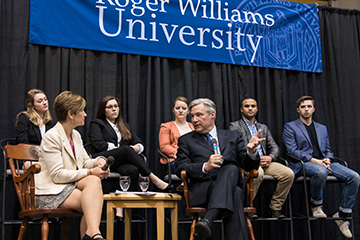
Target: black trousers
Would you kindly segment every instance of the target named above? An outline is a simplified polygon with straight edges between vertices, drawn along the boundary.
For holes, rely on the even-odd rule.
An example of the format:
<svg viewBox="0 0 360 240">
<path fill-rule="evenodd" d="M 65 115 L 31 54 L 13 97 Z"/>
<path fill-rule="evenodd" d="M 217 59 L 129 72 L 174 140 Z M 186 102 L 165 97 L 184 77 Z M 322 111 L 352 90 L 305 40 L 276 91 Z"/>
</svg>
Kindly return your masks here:
<svg viewBox="0 0 360 240">
<path fill-rule="evenodd" d="M 121 147 L 107 151 L 103 152 L 99 155 L 106 157 L 112 156 L 115 158 L 115 162 L 111 165 L 110 170 L 111 172 L 115 172 L 119 173 L 124 176 L 130 176 L 131 182 L 129 190 L 132 191 L 138 191 L 138 181 L 139 173 L 144 176 L 150 176 L 151 170 L 145 162 L 143 158 L 136 152 L 135 152 L 133 148 L 129 146 L 121 146 Z"/>
<path fill-rule="evenodd" d="M 246 223 L 244 212 L 244 206 L 246 194 L 246 187 L 244 187 L 243 180 L 238 167 L 232 164 L 223 166 L 211 183 L 208 193 L 208 209 L 218 209 L 222 212 L 220 218 L 223 218 L 225 237 L 226 240 L 248 240 L 249 238 Z"/>
</svg>

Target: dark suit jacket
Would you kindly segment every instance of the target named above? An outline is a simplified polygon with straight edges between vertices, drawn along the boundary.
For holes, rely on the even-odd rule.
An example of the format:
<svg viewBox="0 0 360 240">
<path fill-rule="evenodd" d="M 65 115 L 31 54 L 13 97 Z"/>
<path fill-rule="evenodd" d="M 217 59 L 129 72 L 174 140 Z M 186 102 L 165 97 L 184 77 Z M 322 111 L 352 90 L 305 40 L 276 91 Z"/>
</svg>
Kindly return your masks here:
<svg viewBox="0 0 360 240">
<path fill-rule="evenodd" d="M 16 128 L 16 142 L 19 143 L 32 144 L 36 145 L 40 145 L 42 139 L 41 134 L 39 127 L 34 125 L 29 119 L 28 115 L 22 112 L 19 116 Z M 46 132 L 56 124 L 54 122 L 50 122 L 46 124 L 45 123 Z"/>
<path fill-rule="evenodd" d="M 257 130 L 262 130 L 261 135 L 260 133 L 260 138 L 265 138 L 266 140 L 262 142 L 261 141 L 261 145 L 264 155 L 273 157 L 272 158 L 275 162 L 279 156 L 280 152 L 280 148 L 279 147 L 276 143 L 267 125 L 259 123 L 254 124 L 256 125 Z M 250 141 L 251 137 L 251 135 L 249 129 L 246 124 L 244 120 L 242 118 L 239 120 L 234 122 L 230 122 L 229 129 L 234 131 L 235 130 L 241 132 L 243 138 L 246 144 Z"/>
<path fill-rule="evenodd" d="M 307 162 L 312 158 L 313 148 L 311 141 L 305 126 L 301 120 L 299 119 L 285 124 L 283 134 L 283 139 L 287 152 L 291 155 L 302 160 L 302 161 Z M 319 123 L 313 121 L 315 129 L 320 150 L 325 158 L 334 159 L 334 155 L 331 150 L 329 138 L 326 126 Z M 299 172 L 302 166 L 300 162 L 289 161 L 289 167 L 293 170 L 295 174 Z"/>
<path fill-rule="evenodd" d="M 89 138 L 92 148 L 92 152 L 91 152 L 93 156 L 100 156 L 102 152 L 107 151 L 108 145 L 108 141 L 119 147 L 118 144 L 117 134 L 107 120 L 97 119 L 93 119 L 90 124 L 89 134 Z M 129 141 L 122 139 L 120 142 L 120 146 L 130 145 L 134 145 L 138 143 L 143 144 L 139 137 L 134 133 L 128 125 L 127 126 L 131 133 L 132 139 Z"/>
<path fill-rule="evenodd" d="M 213 169 L 210 173 L 206 174 L 202 172 L 202 164 L 207 161 L 213 152 L 211 147 L 203 135 L 194 131 L 179 137 L 178 146 L 177 158 L 175 162 L 176 175 L 180 176 L 182 170 L 186 170 L 188 177 L 190 177 L 189 190 L 189 200 L 191 206 L 197 206 L 205 203 L 207 199 L 207 192 L 211 182 L 211 176 L 220 170 Z M 220 151 L 224 159 L 223 164 L 238 164 L 247 171 L 254 169 L 258 169 L 260 159 L 257 154 L 257 161 L 251 159 L 247 154 L 247 149 L 240 133 L 235 131 L 217 129 Z M 243 178 L 242 177 L 239 184 L 242 189 L 246 189 Z"/>
</svg>

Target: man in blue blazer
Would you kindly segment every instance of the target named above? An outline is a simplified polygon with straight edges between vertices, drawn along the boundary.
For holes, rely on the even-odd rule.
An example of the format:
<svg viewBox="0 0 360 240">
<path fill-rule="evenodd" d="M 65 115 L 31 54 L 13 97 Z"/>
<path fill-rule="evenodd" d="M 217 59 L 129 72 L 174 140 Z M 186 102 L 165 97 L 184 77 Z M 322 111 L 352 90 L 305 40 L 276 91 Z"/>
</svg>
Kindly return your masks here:
<svg viewBox="0 0 360 240">
<path fill-rule="evenodd" d="M 185 169 L 190 179 L 189 188 L 189 201 L 191 206 L 197 206 L 206 207 L 208 211 L 204 217 L 195 226 L 195 231 L 194 236 L 196 240 L 208 239 L 211 235 L 211 225 L 216 218 L 223 218 L 225 237 L 226 240 L 248 240 L 248 234 L 243 209 L 247 197 L 246 184 L 239 171 L 238 164 L 248 171 L 259 168 L 260 158 L 256 148 L 264 139 L 259 138 L 261 130 L 246 145 L 239 132 L 234 131 L 217 129 L 215 125 L 216 109 L 216 105 L 209 99 L 202 98 L 194 100 L 190 104 L 190 112 L 195 131 L 191 132 L 180 137 L 178 143 L 177 159 L 175 163 L 176 174 L 180 176 L 181 171 Z M 218 147 L 219 153 L 215 155 L 210 144 L 210 139 L 216 139 Z"/>
<path fill-rule="evenodd" d="M 312 116 L 315 110 L 313 97 L 309 96 L 301 96 L 297 102 L 297 110 L 300 116 L 297 120 L 285 124 L 283 134 L 283 139 L 287 152 L 291 155 L 305 162 L 305 172 L 308 177 L 311 177 L 310 185 L 312 209 L 313 217 L 318 218 L 324 218 L 328 216 L 322 211 L 323 195 L 323 190 L 326 183 L 326 179 L 328 175 L 334 176 L 345 183 L 340 202 L 339 211 L 332 216 L 335 217 L 346 218 L 351 216 L 359 186 L 359 174 L 335 161 L 334 156 L 330 147 L 329 137 L 326 126 L 312 120 Z M 336 220 L 337 225 L 345 237 L 351 238 L 352 234 L 349 228 L 349 221 L 343 220 Z M 294 162 L 290 161 L 289 165 L 293 170 L 295 174 L 302 174 L 301 162 Z"/>
</svg>

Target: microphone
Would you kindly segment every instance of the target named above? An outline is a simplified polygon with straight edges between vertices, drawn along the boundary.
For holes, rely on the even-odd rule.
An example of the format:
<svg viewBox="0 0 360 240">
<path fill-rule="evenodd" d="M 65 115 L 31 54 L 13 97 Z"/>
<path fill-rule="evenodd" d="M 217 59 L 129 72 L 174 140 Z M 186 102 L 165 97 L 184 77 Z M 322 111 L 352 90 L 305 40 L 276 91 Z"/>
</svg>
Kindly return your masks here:
<svg viewBox="0 0 360 240">
<path fill-rule="evenodd" d="M 109 156 L 106 161 L 106 162 L 102 168 L 103 171 L 105 171 L 113 164 L 115 160 L 113 156 Z"/>
<path fill-rule="evenodd" d="M 214 153 L 215 154 L 219 154 L 217 143 L 217 141 L 214 137 L 212 140 L 211 138 L 211 143 L 212 149 Z"/>
<path fill-rule="evenodd" d="M 219 154 L 218 148 L 217 141 L 214 137 L 212 140 L 211 138 L 211 142 L 213 153 L 215 154 Z M 222 165 L 223 161 L 223 159 L 221 163 L 221 164 L 218 165 Z"/>
</svg>

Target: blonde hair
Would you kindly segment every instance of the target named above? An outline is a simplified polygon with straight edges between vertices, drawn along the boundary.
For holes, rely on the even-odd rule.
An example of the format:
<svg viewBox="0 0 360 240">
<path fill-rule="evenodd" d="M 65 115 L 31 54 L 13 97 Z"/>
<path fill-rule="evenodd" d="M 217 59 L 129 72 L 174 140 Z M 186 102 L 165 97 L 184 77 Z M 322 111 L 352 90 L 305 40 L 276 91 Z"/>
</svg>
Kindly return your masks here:
<svg viewBox="0 0 360 240">
<path fill-rule="evenodd" d="M 17 126 L 18 120 L 21 113 L 23 113 L 29 116 L 29 120 L 36 126 L 39 126 L 39 122 L 38 121 L 40 116 L 37 113 L 34 108 L 34 101 L 35 95 L 41 93 L 45 95 L 46 96 L 44 92 L 42 90 L 36 89 L 32 89 L 28 91 L 26 95 L 26 102 L 27 110 L 25 111 L 20 112 L 17 116 L 15 125 Z M 44 114 L 42 118 L 43 119 L 43 123 L 46 124 L 52 121 L 52 118 L 49 110 L 47 110 Z"/>
<path fill-rule="evenodd" d="M 61 93 L 55 98 L 54 104 L 55 114 L 58 122 L 65 122 L 67 117 L 68 112 L 69 110 L 71 114 L 76 114 L 84 110 L 86 103 L 85 99 L 81 97 L 81 96 L 70 91 L 65 91 Z"/>
</svg>

